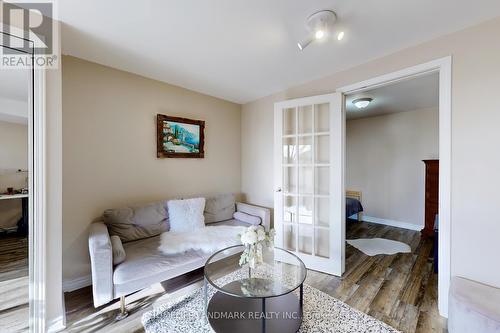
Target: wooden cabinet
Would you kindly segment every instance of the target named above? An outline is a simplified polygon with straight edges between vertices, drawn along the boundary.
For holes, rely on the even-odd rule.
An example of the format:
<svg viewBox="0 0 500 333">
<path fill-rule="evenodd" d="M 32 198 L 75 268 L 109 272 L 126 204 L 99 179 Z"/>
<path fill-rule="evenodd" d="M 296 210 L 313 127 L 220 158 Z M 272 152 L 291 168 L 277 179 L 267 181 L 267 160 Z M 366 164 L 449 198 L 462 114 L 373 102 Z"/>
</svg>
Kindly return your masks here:
<svg viewBox="0 0 500 333">
<path fill-rule="evenodd" d="M 424 237 L 433 236 L 434 234 L 434 223 L 436 214 L 438 214 L 439 204 L 439 160 L 422 160 L 425 164 L 425 212 L 424 216 L 425 220 L 425 227 L 420 231 Z"/>
</svg>

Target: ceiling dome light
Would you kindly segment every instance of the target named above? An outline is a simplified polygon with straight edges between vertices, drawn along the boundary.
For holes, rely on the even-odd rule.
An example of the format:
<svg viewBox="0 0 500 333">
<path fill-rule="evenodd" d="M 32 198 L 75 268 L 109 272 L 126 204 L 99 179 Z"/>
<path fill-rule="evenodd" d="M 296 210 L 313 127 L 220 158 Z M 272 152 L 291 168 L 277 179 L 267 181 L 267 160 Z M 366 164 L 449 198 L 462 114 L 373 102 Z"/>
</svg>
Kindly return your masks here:
<svg viewBox="0 0 500 333">
<path fill-rule="evenodd" d="M 340 32 L 339 32 L 337 36 L 337 40 L 340 41 L 344 38 L 345 33 L 342 31 Z"/>
<path fill-rule="evenodd" d="M 373 100 L 372 98 L 360 98 L 352 101 L 353 104 L 359 109 L 363 109 L 367 107 Z"/>
<path fill-rule="evenodd" d="M 298 48 L 302 50 L 309 45 L 312 41 L 324 39 L 325 37 L 329 36 L 333 29 L 333 26 L 337 20 L 337 17 L 334 11 L 328 10 L 321 10 L 311 15 L 307 18 L 306 27 L 308 29 L 309 33 L 307 38 L 297 44 Z"/>
</svg>

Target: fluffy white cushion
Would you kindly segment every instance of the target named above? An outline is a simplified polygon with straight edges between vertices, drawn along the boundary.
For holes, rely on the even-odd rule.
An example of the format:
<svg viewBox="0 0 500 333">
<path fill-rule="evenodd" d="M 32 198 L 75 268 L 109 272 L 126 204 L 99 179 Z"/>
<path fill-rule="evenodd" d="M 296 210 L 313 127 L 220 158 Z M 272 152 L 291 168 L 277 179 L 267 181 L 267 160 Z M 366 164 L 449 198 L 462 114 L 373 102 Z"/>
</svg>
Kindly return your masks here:
<svg viewBox="0 0 500 333">
<path fill-rule="evenodd" d="M 250 224 L 255 225 L 260 225 L 261 223 L 261 219 L 260 217 L 251 215 L 246 213 L 240 212 L 236 212 L 233 214 L 233 218 L 240 221 Z"/>
<path fill-rule="evenodd" d="M 113 264 L 116 265 L 122 263 L 126 258 L 126 253 L 122 244 L 120 237 L 116 235 L 110 237 L 111 245 L 112 246 Z"/>
<path fill-rule="evenodd" d="M 243 233 L 246 229 L 246 227 L 236 226 L 206 226 L 208 227 L 196 229 L 192 232 L 184 233 L 168 232 L 162 233 L 159 249 L 160 251 L 167 255 L 177 254 L 192 250 L 199 250 L 208 253 L 212 253 L 218 250 L 231 246 L 241 244 L 238 235 Z"/>
<path fill-rule="evenodd" d="M 170 222 L 170 232 L 189 232 L 205 226 L 203 213 L 205 205 L 205 198 L 192 198 L 194 199 L 178 200 L 171 200 L 167 202 L 168 211 Z"/>
</svg>

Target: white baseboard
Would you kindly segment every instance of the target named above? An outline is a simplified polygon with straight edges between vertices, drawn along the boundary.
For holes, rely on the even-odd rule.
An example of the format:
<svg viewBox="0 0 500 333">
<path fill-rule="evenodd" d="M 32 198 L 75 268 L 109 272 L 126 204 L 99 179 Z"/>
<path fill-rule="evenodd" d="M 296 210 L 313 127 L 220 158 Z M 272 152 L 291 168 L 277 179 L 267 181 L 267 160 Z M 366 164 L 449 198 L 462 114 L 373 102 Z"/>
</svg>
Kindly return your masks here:
<svg viewBox="0 0 500 333">
<path fill-rule="evenodd" d="M 423 227 L 423 226 L 410 223 L 392 220 L 380 218 L 375 217 L 367 216 L 363 214 L 362 219 L 366 222 L 380 224 L 396 227 L 401 228 L 412 230 L 419 231 L 424 228 Z"/>
<path fill-rule="evenodd" d="M 69 280 L 64 280 L 63 283 L 63 292 L 70 292 L 85 287 L 90 286 L 92 283 L 91 275 L 86 275 L 88 276 L 84 276 Z"/>
<path fill-rule="evenodd" d="M 47 332 L 49 333 L 53 333 L 60 332 L 66 328 L 65 325 L 64 320 L 65 319 L 61 316 L 52 321 L 47 324 Z"/>
</svg>

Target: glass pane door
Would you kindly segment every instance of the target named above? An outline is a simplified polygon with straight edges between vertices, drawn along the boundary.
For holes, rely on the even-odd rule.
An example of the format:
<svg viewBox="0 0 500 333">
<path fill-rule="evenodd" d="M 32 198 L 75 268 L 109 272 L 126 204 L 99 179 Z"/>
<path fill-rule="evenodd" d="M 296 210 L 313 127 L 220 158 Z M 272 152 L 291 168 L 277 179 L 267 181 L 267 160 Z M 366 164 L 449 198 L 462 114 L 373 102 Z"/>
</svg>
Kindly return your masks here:
<svg viewBox="0 0 500 333">
<path fill-rule="evenodd" d="M 336 194 L 341 192 L 342 179 L 334 179 L 344 176 L 335 171 L 342 166 L 332 164 L 332 148 L 336 145 L 333 140 L 339 141 L 342 135 L 332 135 L 332 131 L 338 131 L 341 118 L 341 101 L 336 94 L 301 99 L 296 102 L 292 101 L 282 102 L 288 106 L 277 105 L 275 112 L 277 122 L 275 142 L 280 146 L 277 150 L 281 155 L 275 159 L 276 183 L 278 188 L 275 203 L 275 225 L 278 241 L 276 245 L 298 254 L 309 268 L 340 275 L 341 271 L 339 263 L 343 262 L 342 244 L 332 244 L 338 240 L 343 228 L 339 228 L 342 216 L 338 209 L 341 198 Z M 333 121 L 331 112 L 336 112 L 337 122 Z M 333 101 L 338 101 L 336 111 L 332 107 Z"/>
</svg>

